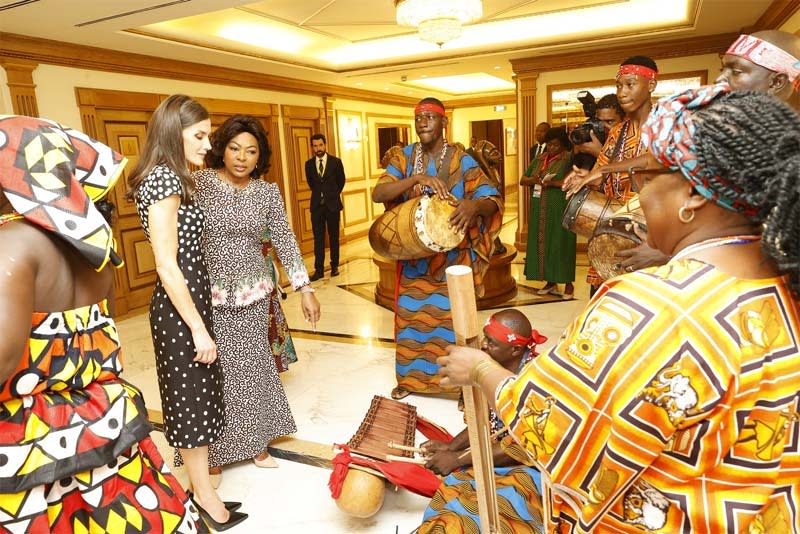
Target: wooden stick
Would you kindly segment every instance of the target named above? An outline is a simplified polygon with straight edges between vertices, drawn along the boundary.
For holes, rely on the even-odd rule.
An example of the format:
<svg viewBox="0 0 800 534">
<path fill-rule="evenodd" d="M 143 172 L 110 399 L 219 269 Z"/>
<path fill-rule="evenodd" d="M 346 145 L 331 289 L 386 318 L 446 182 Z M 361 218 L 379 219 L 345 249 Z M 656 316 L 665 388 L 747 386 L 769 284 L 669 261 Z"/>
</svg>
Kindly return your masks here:
<svg viewBox="0 0 800 534">
<path fill-rule="evenodd" d="M 413 463 L 423 465 L 428 461 L 422 458 L 413 458 L 388 454 L 385 456 L 387 461 L 396 461 L 400 462 Z"/>
<path fill-rule="evenodd" d="M 400 444 L 390 441 L 387 446 L 391 449 L 406 451 L 417 453 L 421 453 L 423 452 L 421 448 L 408 446 Z"/>
<path fill-rule="evenodd" d="M 481 531 L 485 534 L 498 534 L 500 526 L 495 486 L 491 434 L 488 413 L 488 403 L 480 388 L 475 386 L 466 386 L 462 388 L 464 400 L 464 411 L 466 419 L 475 478 Z M 457 345 L 480 348 L 480 338 L 481 330 L 478 322 L 472 270 L 470 266 L 457 265 L 446 268 L 447 283 L 454 330 Z"/>
</svg>

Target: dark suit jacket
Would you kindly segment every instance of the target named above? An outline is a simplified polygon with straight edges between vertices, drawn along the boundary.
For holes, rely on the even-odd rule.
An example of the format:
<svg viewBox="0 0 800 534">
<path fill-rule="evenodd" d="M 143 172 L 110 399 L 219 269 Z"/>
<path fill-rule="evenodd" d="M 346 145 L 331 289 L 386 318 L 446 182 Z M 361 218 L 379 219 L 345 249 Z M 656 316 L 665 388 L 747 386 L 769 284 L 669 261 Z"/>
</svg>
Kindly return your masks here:
<svg viewBox="0 0 800 534">
<path fill-rule="evenodd" d="M 322 206 L 324 201 L 324 207 L 332 211 L 342 211 L 342 205 L 340 196 L 345 184 L 345 175 L 342 163 L 340 159 L 330 154 L 327 154 L 327 162 L 324 172 L 324 176 L 320 177 L 318 172 L 316 156 L 306 161 L 305 168 L 306 180 L 312 192 L 310 208 L 315 210 Z"/>
</svg>

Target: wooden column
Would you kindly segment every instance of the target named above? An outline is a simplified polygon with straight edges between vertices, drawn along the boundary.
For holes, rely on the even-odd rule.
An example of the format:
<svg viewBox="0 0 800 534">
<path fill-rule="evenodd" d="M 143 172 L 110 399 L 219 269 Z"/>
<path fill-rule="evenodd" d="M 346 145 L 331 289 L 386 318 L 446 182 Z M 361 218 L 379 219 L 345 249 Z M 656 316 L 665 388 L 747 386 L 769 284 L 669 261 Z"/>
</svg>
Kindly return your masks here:
<svg viewBox="0 0 800 534">
<path fill-rule="evenodd" d="M 522 72 L 516 73 L 517 89 L 517 121 L 518 143 L 518 171 L 520 178 L 528 166 L 530 148 L 535 142 L 535 130 L 537 122 L 535 115 L 538 72 Z M 520 251 L 526 251 L 527 244 L 529 201 L 529 188 L 518 186 L 518 227 L 515 236 L 515 247 Z"/>
<path fill-rule="evenodd" d="M 327 127 L 324 133 L 326 136 L 327 142 L 326 146 L 327 152 L 335 156 L 337 155 L 337 151 L 338 139 L 336 134 L 338 127 L 335 117 L 334 106 L 335 98 L 328 95 L 323 97 L 323 100 L 325 108 L 325 118 L 327 122 Z"/>
<path fill-rule="evenodd" d="M 39 64 L 29 60 L 2 58 L 0 62 L 6 72 L 12 103 L 12 108 L 14 114 L 38 117 L 39 114 L 32 74 Z"/>
</svg>

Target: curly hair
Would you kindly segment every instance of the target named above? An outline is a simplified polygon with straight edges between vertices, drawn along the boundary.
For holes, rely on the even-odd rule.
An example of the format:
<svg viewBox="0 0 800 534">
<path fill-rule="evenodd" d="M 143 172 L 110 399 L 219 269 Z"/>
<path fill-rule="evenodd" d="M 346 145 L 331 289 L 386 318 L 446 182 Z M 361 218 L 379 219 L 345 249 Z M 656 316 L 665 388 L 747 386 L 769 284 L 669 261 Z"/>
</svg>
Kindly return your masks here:
<svg viewBox="0 0 800 534">
<path fill-rule="evenodd" d="M 236 115 L 229 118 L 216 130 L 210 135 L 211 150 L 206 153 L 205 160 L 206 166 L 213 169 L 219 169 L 224 167 L 224 154 L 227 146 L 232 139 L 242 133 L 249 133 L 256 138 L 259 150 L 258 160 L 254 169 L 251 174 L 251 178 L 257 178 L 269 171 L 272 151 L 265 131 L 258 119 L 248 115 Z"/>
<path fill-rule="evenodd" d="M 752 92 L 733 92 L 694 114 L 696 129 L 694 138 L 697 148 L 698 163 L 711 169 L 724 178 L 740 191 L 738 196 L 749 205 L 758 207 L 758 211 L 751 219 L 762 227 L 762 248 L 765 254 L 774 260 L 779 270 L 789 275 L 791 289 L 796 297 L 800 296 L 800 179 L 800 116 L 786 104 L 767 94 Z"/>
<path fill-rule="evenodd" d="M 618 114 L 620 118 L 625 118 L 625 113 L 620 104 L 617 95 L 613 93 L 602 96 L 597 102 L 597 109 L 610 109 L 614 111 Z"/>
</svg>

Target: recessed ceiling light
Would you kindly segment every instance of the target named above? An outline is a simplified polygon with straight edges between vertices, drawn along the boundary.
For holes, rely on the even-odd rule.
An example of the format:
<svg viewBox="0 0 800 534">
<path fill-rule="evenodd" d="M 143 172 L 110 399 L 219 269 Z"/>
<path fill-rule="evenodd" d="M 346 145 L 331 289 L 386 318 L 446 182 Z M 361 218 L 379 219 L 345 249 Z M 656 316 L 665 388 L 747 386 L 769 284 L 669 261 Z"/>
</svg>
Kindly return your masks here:
<svg viewBox="0 0 800 534">
<path fill-rule="evenodd" d="M 356 85 L 357 86 L 361 86 L 364 84 L 361 82 L 356 82 L 355 86 Z"/>
<path fill-rule="evenodd" d="M 382 88 L 385 90 L 389 90 L 390 88 L 388 86 L 386 87 Z"/>
<path fill-rule="evenodd" d="M 427 78 L 428 76 L 424 74 L 420 76 L 422 77 L 420 78 Z"/>
<path fill-rule="evenodd" d="M 496 70 L 501 70 L 502 67 L 499 65 L 495 65 L 494 68 Z"/>
<path fill-rule="evenodd" d="M 407 94 L 410 94 L 408 95 L 412 94 L 412 91 L 407 91 Z"/>
</svg>

